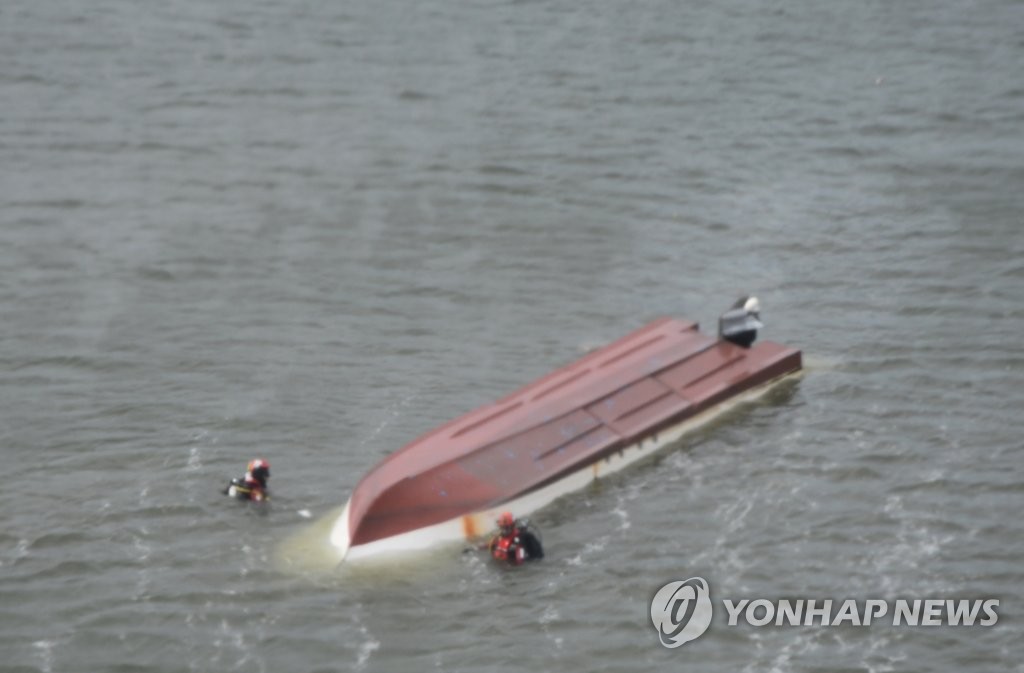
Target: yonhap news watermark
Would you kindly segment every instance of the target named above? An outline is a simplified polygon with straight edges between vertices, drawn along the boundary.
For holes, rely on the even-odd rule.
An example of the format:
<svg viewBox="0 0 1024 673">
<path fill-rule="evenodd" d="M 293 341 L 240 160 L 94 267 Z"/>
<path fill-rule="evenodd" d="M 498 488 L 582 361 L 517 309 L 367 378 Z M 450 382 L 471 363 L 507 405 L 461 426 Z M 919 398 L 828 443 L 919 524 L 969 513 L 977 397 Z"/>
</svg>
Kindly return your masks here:
<svg viewBox="0 0 1024 673">
<path fill-rule="evenodd" d="M 992 627 L 998 622 L 1000 600 L 995 598 L 859 599 L 791 598 L 783 599 L 751 598 L 713 600 L 708 582 L 699 576 L 684 580 L 675 580 L 664 585 L 655 593 L 650 606 L 650 616 L 662 645 L 668 648 L 678 647 L 703 635 L 711 627 L 714 611 L 721 610 L 725 613 L 724 626 L 731 627 L 745 625 L 753 627 L 791 627 L 816 628 L 846 626 L 871 627 L 933 626 Z"/>
</svg>

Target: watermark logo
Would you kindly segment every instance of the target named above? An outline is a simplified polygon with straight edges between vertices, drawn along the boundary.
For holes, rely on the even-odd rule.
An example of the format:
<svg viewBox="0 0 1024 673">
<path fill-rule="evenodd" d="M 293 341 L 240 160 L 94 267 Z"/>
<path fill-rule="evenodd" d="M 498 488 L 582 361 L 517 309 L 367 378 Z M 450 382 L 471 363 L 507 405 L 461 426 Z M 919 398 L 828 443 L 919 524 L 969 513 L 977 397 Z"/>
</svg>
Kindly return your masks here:
<svg viewBox="0 0 1024 673">
<path fill-rule="evenodd" d="M 708 629 L 712 618 L 712 606 L 707 581 L 699 577 L 694 577 L 683 581 L 672 581 L 660 588 L 652 600 L 650 610 L 651 618 L 662 645 L 668 648 L 675 648 L 699 637 Z"/>
<path fill-rule="evenodd" d="M 997 608 L 1001 602 L 997 599 L 968 600 L 964 599 L 899 599 L 891 602 L 879 599 L 856 600 L 850 599 L 841 601 L 828 599 L 767 600 L 762 598 L 753 600 L 746 599 L 736 600 L 724 599 L 723 604 L 728 616 L 727 626 L 737 626 L 742 621 L 751 626 L 760 627 L 768 625 L 781 626 L 870 626 L 874 624 L 885 624 L 893 626 L 994 626 L 998 620 Z"/>
<path fill-rule="evenodd" d="M 992 627 L 999 621 L 1000 600 L 995 598 L 969 599 L 960 598 L 900 599 L 851 599 L 841 600 L 808 598 L 786 599 L 745 598 L 737 600 L 725 598 L 720 601 L 727 617 L 725 626 L 772 627 L 869 627 L 874 625 L 901 626 L 929 626 Z M 650 609 L 651 619 L 662 645 L 667 648 L 676 648 L 703 635 L 712 621 L 713 608 L 707 581 L 699 576 L 683 581 L 672 581 L 661 587 L 652 599 Z"/>
</svg>

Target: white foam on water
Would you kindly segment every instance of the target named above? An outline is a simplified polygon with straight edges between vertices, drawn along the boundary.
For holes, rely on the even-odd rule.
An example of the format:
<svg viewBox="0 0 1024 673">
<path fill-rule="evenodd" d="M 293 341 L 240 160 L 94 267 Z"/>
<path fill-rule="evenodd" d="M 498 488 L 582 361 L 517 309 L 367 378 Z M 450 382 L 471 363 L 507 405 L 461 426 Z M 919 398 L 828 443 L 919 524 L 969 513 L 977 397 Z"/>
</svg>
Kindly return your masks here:
<svg viewBox="0 0 1024 673">
<path fill-rule="evenodd" d="M 37 652 L 40 659 L 40 668 L 45 673 L 51 673 L 53 664 L 53 650 L 55 645 L 54 641 L 47 640 L 33 641 L 33 647 Z"/>
<path fill-rule="evenodd" d="M 133 536 L 132 540 L 133 546 L 137 553 L 136 557 L 138 561 L 143 562 L 147 561 L 151 557 L 152 547 L 146 543 L 142 537 L 138 536 Z"/>
<path fill-rule="evenodd" d="M 616 506 L 611 512 L 618 517 L 620 522 L 619 526 L 619 530 L 624 531 L 629 529 L 631 525 L 628 512 L 624 507 L 625 498 L 619 495 Z"/>
<path fill-rule="evenodd" d="M 843 368 L 843 362 L 841 359 L 819 355 L 803 353 L 802 361 L 804 370 L 810 372 L 837 370 Z"/>
<path fill-rule="evenodd" d="M 279 571 L 286 572 L 321 574 L 334 572 L 342 559 L 338 549 L 330 543 L 330 532 L 343 508 L 339 507 L 329 511 L 309 524 L 305 524 L 287 537 L 275 547 L 271 556 L 274 567 Z"/>
<path fill-rule="evenodd" d="M 132 546 L 136 553 L 136 560 L 142 566 L 139 570 L 136 582 L 135 591 L 132 598 L 136 601 L 145 600 L 149 597 L 148 593 L 151 585 L 151 574 L 148 562 L 152 554 L 152 546 L 146 542 L 145 537 L 148 533 L 147 528 L 141 527 L 139 535 L 132 535 Z"/>
<path fill-rule="evenodd" d="M 358 626 L 359 632 L 363 638 L 357 648 L 356 655 L 355 670 L 363 670 L 366 666 L 373 653 L 380 649 L 381 645 L 380 641 L 373 637 L 373 636 L 356 614 L 355 621 Z"/>
<path fill-rule="evenodd" d="M 929 567 L 940 555 L 941 551 L 955 540 L 955 536 L 938 534 L 931 530 L 927 524 L 915 519 L 913 513 L 906 510 L 901 495 L 889 495 L 883 509 L 884 513 L 897 521 L 894 543 L 877 546 L 871 560 L 883 592 L 892 594 L 906 589 L 906 577 L 913 577 L 918 589 L 940 592 L 950 589 L 945 580 L 934 578 L 920 570 Z"/>
<path fill-rule="evenodd" d="M 480 591 L 480 587 L 493 584 L 496 580 L 495 574 L 490 571 L 491 567 L 488 554 L 483 550 L 472 550 L 472 553 L 467 552 L 462 555 L 463 563 L 470 568 L 467 576 L 461 577 L 458 582 L 459 593 Z"/>
<path fill-rule="evenodd" d="M 715 509 L 714 520 L 727 522 L 725 528 L 728 533 L 735 533 L 743 527 L 746 518 L 753 508 L 753 498 L 749 498 L 744 500 L 738 500 Z"/>
<path fill-rule="evenodd" d="M 19 540 L 14 549 L 10 559 L 9 563 L 13 565 L 23 558 L 29 555 L 29 549 L 31 542 L 27 539 L 24 538 Z M 4 565 L 1 561 L 0 565 Z"/>
<path fill-rule="evenodd" d="M 199 448 L 194 446 L 190 449 L 190 453 L 185 470 L 187 472 L 199 472 L 202 468 L 202 463 L 201 452 Z"/>
<path fill-rule="evenodd" d="M 553 604 L 549 604 L 545 609 L 538 621 L 546 637 L 551 640 L 557 649 L 561 651 L 564 640 L 562 637 L 551 635 L 550 624 L 557 622 L 560 618 L 560 614 Z"/>
<path fill-rule="evenodd" d="M 208 663 L 220 665 L 223 657 L 227 656 L 235 659 L 229 665 L 232 670 L 257 670 L 262 672 L 267 670 L 264 660 L 253 657 L 254 649 L 246 643 L 244 633 L 242 629 L 232 627 L 225 617 L 221 621 L 212 644 L 217 651 Z M 210 667 L 213 671 L 222 666 Z"/>
<path fill-rule="evenodd" d="M 566 564 L 572 566 L 580 566 L 584 564 L 585 560 L 604 550 L 609 542 L 609 536 L 605 535 L 598 538 L 594 541 L 586 544 L 578 554 L 566 561 Z"/>
</svg>

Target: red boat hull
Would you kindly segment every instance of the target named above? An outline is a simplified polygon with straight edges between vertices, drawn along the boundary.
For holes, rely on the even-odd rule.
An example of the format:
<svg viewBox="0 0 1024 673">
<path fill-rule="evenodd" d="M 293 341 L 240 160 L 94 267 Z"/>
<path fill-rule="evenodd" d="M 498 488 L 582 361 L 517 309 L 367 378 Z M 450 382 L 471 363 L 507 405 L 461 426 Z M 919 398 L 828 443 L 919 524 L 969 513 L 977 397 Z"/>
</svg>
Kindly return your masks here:
<svg viewBox="0 0 1024 673">
<path fill-rule="evenodd" d="M 358 483 L 332 539 L 345 550 L 371 545 L 379 547 L 381 541 L 463 518 L 466 537 L 480 532 L 469 515 L 488 511 L 538 492 L 577 473 L 598 464 L 705 413 L 724 402 L 802 369 L 800 351 L 770 342 L 760 342 L 748 349 L 699 333 L 696 323 L 664 318 L 547 375 L 496 402 L 480 408 L 427 433 L 383 460 Z"/>
</svg>

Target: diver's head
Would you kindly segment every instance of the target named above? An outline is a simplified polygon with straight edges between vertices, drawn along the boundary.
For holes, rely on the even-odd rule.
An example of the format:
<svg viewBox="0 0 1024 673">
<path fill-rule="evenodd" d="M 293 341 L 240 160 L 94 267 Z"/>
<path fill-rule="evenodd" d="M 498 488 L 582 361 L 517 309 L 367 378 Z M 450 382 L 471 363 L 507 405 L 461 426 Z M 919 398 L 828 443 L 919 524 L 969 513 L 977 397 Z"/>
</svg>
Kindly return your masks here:
<svg viewBox="0 0 1024 673">
<path fill-rule="evenodd" d="M 498 517 L 497 523 L 502 533 L 505 534 L 511 533 L 514 526 L 515 520 L 511 512 L 504 512 Z"/>
<path fill-rule="evenodd" d="M 249 477 L 256 481 L 265 487 L 270 476 L 270 464 L 266 459 L 258 458 L 249 462 L 247 470 Z"/>
</svg>

